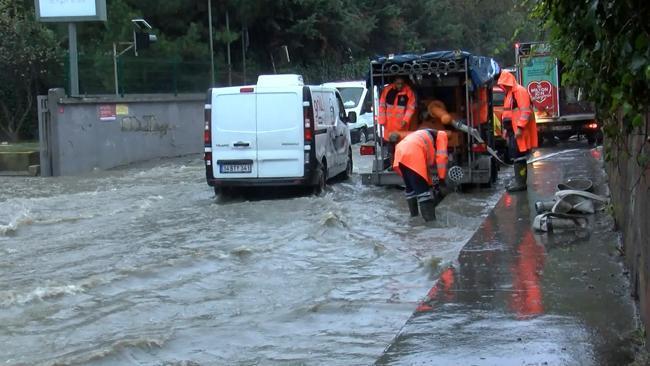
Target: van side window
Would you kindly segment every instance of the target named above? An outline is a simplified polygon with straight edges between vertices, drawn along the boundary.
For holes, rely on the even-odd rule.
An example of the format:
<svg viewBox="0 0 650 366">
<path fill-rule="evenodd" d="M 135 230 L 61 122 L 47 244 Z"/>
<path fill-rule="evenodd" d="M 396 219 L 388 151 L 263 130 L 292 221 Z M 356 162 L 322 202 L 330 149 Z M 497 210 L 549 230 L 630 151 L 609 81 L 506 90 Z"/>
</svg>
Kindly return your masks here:
<svg viewBox="0 0 650 366">
<path fill-rule="evenodd" d="M 343 105 L 342 99 L 339 93 L 336 93 L 336 97 L 338 106 L 338 115 L 340 120 L 343 121 L 347 118 L 347 114 L 345 110 L 344 103 Z"/>
<path fill-rule="evenodd" d="M 366 95 L 363 102 L 361 112 L 361 114 L 370 113 L 372 112 L 372 95 L 371 90 L 367 90 Z"/>
</svg>

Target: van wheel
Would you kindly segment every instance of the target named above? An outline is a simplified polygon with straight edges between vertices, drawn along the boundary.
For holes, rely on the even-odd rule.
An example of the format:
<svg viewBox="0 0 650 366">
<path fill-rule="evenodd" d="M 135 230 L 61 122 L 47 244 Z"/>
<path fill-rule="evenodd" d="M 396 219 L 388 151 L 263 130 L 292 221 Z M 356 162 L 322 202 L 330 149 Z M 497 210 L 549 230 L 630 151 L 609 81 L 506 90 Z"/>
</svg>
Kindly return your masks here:
<svg viewBox="0 0 650 366">
<path fill-rule="evenodd" d="M 321 195 L 325 190 L 327 182 L 327 168 L 325 164 L 320 164 L 320 170 L 316 186 L 314 188 L 314 194 L 319 195 Z"/>
<path fill-rule="evenodd" d="M 222 194 L 223 192 L 222 188 L 220 187 L 214 186 L 213 189 L 214 187 L 214 192 L 215 196 L 218 196 Z"/>
<path fill-rule="evenodd" d="M 351 177 L 353 170 L 353 161 L 351 149 L 350 148 L 348 155 L 348 161 L 346 166 L 346 170 L 342 173 L 341 177 L 345 180 L 349 180 Z"/>
</svg>

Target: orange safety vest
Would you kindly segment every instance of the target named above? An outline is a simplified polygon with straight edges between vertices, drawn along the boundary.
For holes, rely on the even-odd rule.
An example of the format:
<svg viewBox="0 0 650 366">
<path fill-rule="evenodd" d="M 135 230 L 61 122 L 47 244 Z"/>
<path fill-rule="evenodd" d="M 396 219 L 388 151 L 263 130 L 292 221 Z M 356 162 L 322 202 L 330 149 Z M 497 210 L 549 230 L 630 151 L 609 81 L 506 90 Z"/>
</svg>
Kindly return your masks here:
<svg viewBox="0 0 650 366">
<path fill-rule="evenodd" d="M 536 122 L 528 92 L 525 88 L 517 83 L 515 78 L 511 73 L 503 71 L 500 77 L 497 84 L 506 91 L 502 116 L 502 120 L 511 118 L 514 132 L 521 128 L 523 133 L 517 140 L 518 148 L 520 152 L 525 152 L 534 148 L 538 147 L 538 138 Z"/>
<path fill-rule="evenodd" d="M 448 158 L 448 150 L 447 152 L 448 138 L 447 133 L 443 131 L 438 131 L 430 130 L 420 130 L 413 132 L 405 137 L 396 146 L 393 166 L 393 170 L 402 176 L 399 166 L 401 164 L 416 172 L 420 176 L 427 181 L 428 185 L 433 185 L 432 173 L 435 165 L 439 179 L 443 180 L 446 178 Z M 435 143 L 431 132 L 436 134 Z"/>
<path fill-rule="evenodd" d="M 384 127 L 384 131 L 383 136 L 384 140 L 388 140 L 392 132 L 409 131 L 411 119 L 415 113 L 416 109 L 416 97 L 411 87 L 405 84 L 400 91 L 396 90 L 392 83 L 384 88 L 381 94 L 379 102 L 378 119 L 378 123 Z M 402 123 L 406 124 L 402 128 Z"/>
</svg>

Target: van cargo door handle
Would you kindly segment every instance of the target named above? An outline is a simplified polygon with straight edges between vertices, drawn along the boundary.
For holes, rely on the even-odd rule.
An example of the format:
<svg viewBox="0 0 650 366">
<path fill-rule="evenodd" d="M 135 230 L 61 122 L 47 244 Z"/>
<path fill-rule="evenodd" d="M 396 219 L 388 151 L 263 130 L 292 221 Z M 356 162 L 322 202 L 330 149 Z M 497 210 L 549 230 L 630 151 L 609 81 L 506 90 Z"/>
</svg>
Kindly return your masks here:
<svg viewBox="0 0 650 366">
<path fill-rule="evenodd" d="M 240 142 L 236 142 L 232 145 L 235 147 L 249 147 L 250 145 L 250 143 L 249 142 L 245 142 L 239 141 Z"/>
</svg>

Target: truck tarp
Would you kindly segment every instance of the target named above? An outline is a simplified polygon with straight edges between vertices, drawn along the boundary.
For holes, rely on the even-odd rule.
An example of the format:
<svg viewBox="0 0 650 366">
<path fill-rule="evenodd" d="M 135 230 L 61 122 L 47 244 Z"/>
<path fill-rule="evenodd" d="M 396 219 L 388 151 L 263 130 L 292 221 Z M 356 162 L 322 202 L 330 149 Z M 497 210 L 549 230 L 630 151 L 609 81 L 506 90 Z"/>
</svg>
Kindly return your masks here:
<svg viewBox="0 0 650 366">
<path fill-rule="evenodd" d="M 383 64 L 390 65 L 395 64 L 399 65 L 402 64 L 432 61 L 456 61 L 464 59 L 468 61 L 470 73 L 474 86 L 482 86 L 489 85 L 494 82 L 495 76 L 499 74 L 500 68 L 497 62 L 492 58 L 481 56 L 476 56 L 464 51 L 434 51 L 421 54 L 401 54 L 388 57 L 384 56 L 373 59 L 372 62 L 379 65 Z"/>
</svg>

